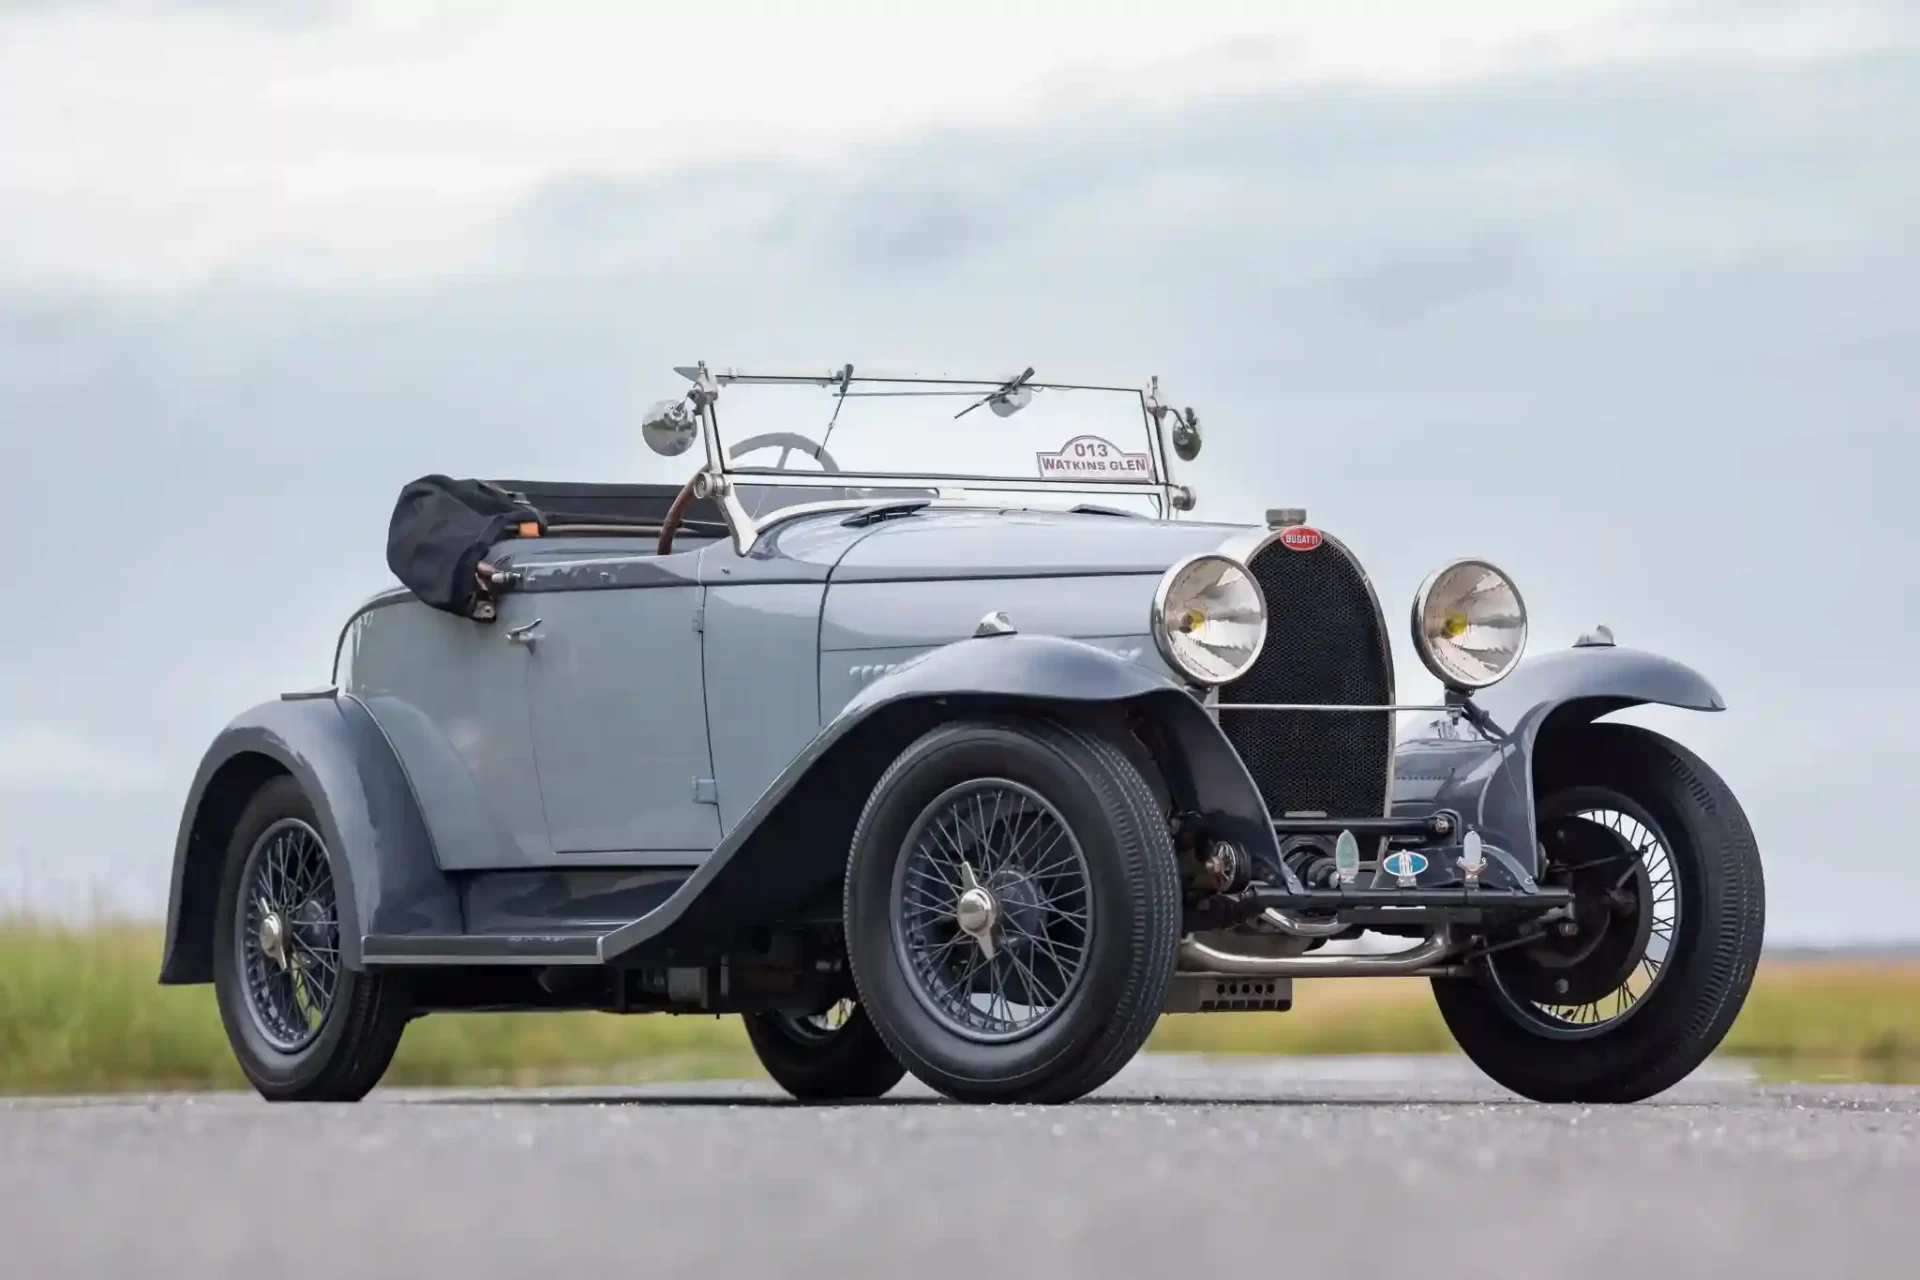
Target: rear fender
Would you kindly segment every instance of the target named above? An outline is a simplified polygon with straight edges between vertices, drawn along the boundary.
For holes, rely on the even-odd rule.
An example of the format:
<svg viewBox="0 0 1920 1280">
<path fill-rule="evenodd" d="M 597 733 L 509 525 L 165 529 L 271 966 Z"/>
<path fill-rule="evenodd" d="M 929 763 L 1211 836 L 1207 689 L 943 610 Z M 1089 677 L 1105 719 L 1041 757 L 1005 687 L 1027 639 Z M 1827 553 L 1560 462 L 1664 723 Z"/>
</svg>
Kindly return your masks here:
<svg viewBox="0 0 1920 1280">
<path fill-rule="evenodd" d="M 1394 813 L 1409 817 L 1448 808 L 1479 832 L 1496 857 L 1505 853 L 1530 876 L 1539 874 L 1533 763 L 1567 734 L 1603 715 L 1635 705 L 1656 704 L 1702 711 L 1722 711 L 1726 704 L 1712 684 L 1691 668 L 1653 652 L 1593 645 L 1560 651 L 1524 661 L 1508 679 L 1475 695 L 1474 704 L 1485 713 L 1493 735 L 1484 735 L 1468 721 L 1443 715 L 1403 733 L 1395 752 Z"/>
<path fill-rule="evenodd" d="M 353 697 L 330 690 L 314 695 L 292 695 L 250 709 L 227 726 L 208 749 L 191 785 L 176 842 L 160 979 L 165 985 L 211 982 L 218 887 L 229 842 L 242 811 L 261 786 L 276 776 L 293 776 L 314 807 L 322 837 L 333 856 L 343 964 L 361 968 L 360 939 L 366 933 L 459 933 L 463 925 L 457 892 L 436 865 L 432 841 L 398 759 L 375 721 Z"/>
<path fill-rule="evenodd" d="M 879 776 L 910 742 L 939 723 L 984 715 L 1020 713 L 1120 725 L 1131 711 L 1147 719 L 1172 750 L 1156 757 L 1169 787 L 1210 817 L 1215 832 L 1271 857 L 1276 845 L 1263 803 L 1249 774 L 1200 702 L 1166 676 L 1090 644 L 1052 636 L 1004 635 L 967 639 L 918 655 L 864 688 L 796 757 L 688 881 L 658 910 L 602 939 L 601 958 L 607 960 L 644 947 L 649 954 L 701 949 L 816 899 L 843 873 L 853 827 Z"/>
</svg>

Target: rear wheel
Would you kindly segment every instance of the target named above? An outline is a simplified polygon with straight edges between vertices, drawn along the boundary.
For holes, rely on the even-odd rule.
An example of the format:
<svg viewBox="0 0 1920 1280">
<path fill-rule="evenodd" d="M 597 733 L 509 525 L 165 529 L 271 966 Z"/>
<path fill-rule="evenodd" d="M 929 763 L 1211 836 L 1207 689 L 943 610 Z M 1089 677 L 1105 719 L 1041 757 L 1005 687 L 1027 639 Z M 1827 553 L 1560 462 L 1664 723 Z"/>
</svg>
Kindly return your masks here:
<svg viewBox="0 0 1920 1280">
<path fill-rule="evenodd" d="M 1764 884 L 1756 845 L 1745 815 L 1727 785 L 1693 754 L 1660 735 L 1635 727 L 1609 724 L 1587 726 L 1537 763 L 1538 821 L 1545 860 L 1541 882 L 1572 889 L 1575 913 L 1532 941 L 1499 949 L 1481 961 L 1476 978 L 1433 980 L 1440 1011 L 1464 1052 L 1495 1081 L 1539 1101 L 1628 1102 L 1659 1094 L 1691 1073 L 1721 1042 L 1748 993 L 1764 933 Z"/>
<path fill-rule="evenodd" d="M 871 1100 L 883 1096 L 903 1078 L 905 1070 L 887 1048 L 862 1010 L 852 1000 L 842 1000 L 821 1013 L 805 1016 L 782 1013 L 746 1014 L 743 1019 L 750 1043 L 769 1076 L 792 1096 L 803 1101 Z"/>
<path fill-rule="evenodd" d="M 967 1101 L 1069 1102 L 1109 1080 L 1143 1045 L 1162 1007 L 1181 926 L 1180 890 L 1168 830 L 1139 771 L 1117 747 L 1090 733 L 1042 722 L 968 723 L 936 728 L 904 751 L 877 786 L 856 829 L 846 881 L 845 917 L 850 961 L 862 1004 L 893 1054 L 923 1082 L 950 1097 Z"/>
<path fill-rule="evenodd" d="M 227 851 L 216 921 L 214 977 L 220 1015 L 240 1068 L 259 1093 L 271 1101 L 355 1101 L 370 1091 L 389 1065 L 408 1020 L 408 1001 L 398 978 L 348 969 L 342 964 L 336 870 L 312 805 L 293 778 L 282 777 L 265 785 L 242 813 Z"/>
</svg>

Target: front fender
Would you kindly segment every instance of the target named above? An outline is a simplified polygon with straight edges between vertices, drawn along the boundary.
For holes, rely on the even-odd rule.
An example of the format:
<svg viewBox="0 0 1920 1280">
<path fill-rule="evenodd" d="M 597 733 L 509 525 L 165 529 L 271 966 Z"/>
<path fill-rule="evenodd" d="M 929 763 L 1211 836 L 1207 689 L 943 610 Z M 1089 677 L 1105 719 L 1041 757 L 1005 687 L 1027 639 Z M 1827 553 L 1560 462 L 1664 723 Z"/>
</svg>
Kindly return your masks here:
<svg viewBox="0 0 1920 1280">
<path fill-rule="evenodd" d="M 1181 690 L 1165 676 L 1087 642 L 1048 635 L 1007 634 L 972 638 L 931 649 L 903 662 L 861 689 L 841 710 L 827 728 L 858 721 L 883 706 L 907 698 L 933 696 L 983 696 L 1079 703 L 1113 702 L 1164 690 Z"/>
<path fill-rule="evenodd" d="M 1223 836 L 1243 841 L 1252 852 L 1272 854 L 1276 842 L 1256 787 L 1235 752 L 1198 700 L 1166 676 L 1093 645 L 1052 635 L 1007 635 L 965 639 L 914 657 L 860 690 L 783 771 L 688 881 L 661 908 L 601 939 L 603 961 L 644 946 L 678 946 L 771 918 L 830 884 L 844 866 L 854 819 L 886 766 L 918 735 L 943 720 L 1007 710 L 1072 715 L 1104 707 L 1137 707 L 1165 732 L 1186 775 L 1176 783 L 1189 790 Z"/>
<path fill-rule="evenodd" d="M 293 776 L 313 805 L 322 837 L 333 856 L 343 964 L 361 967 L 360 940 L 365 933 L 459 933 L 463 927 L 458 894 L 436 865 L 432 842 L 400 763 L 375 721 L 354 697 L 331 692 L 291 696 L 249 709 L 224 728 L 206 752 L 190 788 L 176 841 L 160 981 L 166 984 L 211 982 L 217 896 L 228 843 L 243 809 L 261 785 L 275 776 Z"/>
<path fill-rule="evenodd" d="M 1462 815 L 1492 849 L 1511 857 L 1531 876 L 1539 873 L 1534 801 L 1533 761 L 1557 736 L 1608 713 L 1636 705 L 1657 704 L 1703 711 L 1724 711 L 1725 701 L 1705 676 L 1667 657 L 1634 649 L 1594 646 L 1559 651 L 1524 661 L 1509 678 L 1473 697 L 1493 729 L 1489 737 L 1464 720 L 1443 715 L 1403 732 L 1395 752 L 1394 813 L 1409 816 L 1448 808 Z"/>
</svg>

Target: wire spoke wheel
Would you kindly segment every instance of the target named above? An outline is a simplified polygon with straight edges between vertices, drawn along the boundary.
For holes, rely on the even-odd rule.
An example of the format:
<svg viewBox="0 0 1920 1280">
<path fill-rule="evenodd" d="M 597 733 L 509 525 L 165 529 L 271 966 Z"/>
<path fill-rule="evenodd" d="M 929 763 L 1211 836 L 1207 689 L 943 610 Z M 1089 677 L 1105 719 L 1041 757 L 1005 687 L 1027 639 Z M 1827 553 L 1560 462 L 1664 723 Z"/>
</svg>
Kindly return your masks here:
<svg viewBox="0 0 1920 1280">
<path fill-rule="evenodd" d="M 333 1006 L 340 983 L 340 940 L 334 883 L 324 844 L 312 826 L 297 818 L 282 818 L 268 827 L 254 843 L 241 876 L 243 898 L 236 916 L 235 945 L 246 1005 L 258 1031 L 273 1048 L 290 1055 L 307 1047 L 318 1036 Z"/>
<path fill-rule="evenodd" d="M 853 1015 L 856 1005 L 852 998 L 842 998 L 824 1010 L 810 1015 L 779 1015 L 780 1026 L 795 1040 L 804 1044 L 820 1044 L 829 1040 L 844 1028 Z"/>
<path fill-rule="evenodd" d="M 1706 763 L 1669 738 L 1631 724 L 1593 723 L 1565 727 L 1536 757 L 1538 882 L 1567 890 L 1569 902 L 1534 921 L 1502 926 L 1486 935 L 1484 958 L 1469 975 L 1435 977 L 1431 983 L 1439 1011 L 1459 1046 L 1494 1081 L 1533 1101 L 1619 1104 L 1656 1096 L 1693 1073 L 1722 1043 L 1748 995 L 1765 936 L 1765 881 L 1752 828 L 1731 789 Z"/>
<path fill-rule="evenodd" d="M 1008 779 L 986 778 L 961 783 L 936 796 L 913 824 L 894 870 L 891 913 L 896 954 L 917 1000 L 947 1028 L 975 1042 L 1002 1042 L 1029 1035 L 1050 1021 L 1067 1003 L 1081 981 L 1093 939 L 1092 880 L 1081 845 L 1057 809 L 1034 789 Z"/>
<path fill-rule="evenodd" d="M 1556 1038 L 1583 1038 L 1606 1033 L 1628 1018 L 1659 985 L 1672 957 L 1684 907 L 1672 845 L 1652 817 L 1626 796 L 1589 786 L 1550 797 L 1540 814 L 1547 855 L 1541 882 L 1573 889 L 1574 919 L 1557 923 L 1547 940 L 1498 958 L 1491 968 L 1495 988 L 1510 1014 L 1540 1033 Z"/>
</svg>

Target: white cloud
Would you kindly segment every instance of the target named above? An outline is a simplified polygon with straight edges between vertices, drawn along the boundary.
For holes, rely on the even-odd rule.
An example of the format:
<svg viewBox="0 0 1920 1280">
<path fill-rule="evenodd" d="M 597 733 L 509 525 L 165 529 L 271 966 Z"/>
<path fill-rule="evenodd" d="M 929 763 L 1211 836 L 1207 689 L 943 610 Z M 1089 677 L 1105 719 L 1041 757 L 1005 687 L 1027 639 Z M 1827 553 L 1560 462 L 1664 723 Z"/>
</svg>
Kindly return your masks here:
<svg viewBox="0 0 1920 1280">
<path fill-rule="evenodd" d="M 1891 20 L 1846 4 L 1769 6 L 1729 18 L 1629 0 L 1485 0 L 1472 4 L 1355 5 L 1327 0 L 1210 5 L 1071 3 L 969 6 L 717 2 L 685 10 L 633 5 L 425 5 L 293 6 L 306 21 L 260 21 L 242 5 L 47 2 L 0 21 L 0 282 L 168 288 L 237 270 L 330 285 L 439 277 L 478 265 L 493 222 L 553 176 L 582 171 L 631 176 L 722 156 L 823 156 L 944 126 L 992 127 L 1115 106 L 1164 107 L 1210 97 L 1327 81 L 1401 84 L 1676 56 L 1793 62 L 1887 44 Z"/>
<path fill-rule="evenodd" d="M 92 741 L 59 727 L 39 723 L 0 728 L 0 789 L 61 789 L 80 788 L 104 790 L 155 786 L 166 776 L 157 761 L 146 755 L 108 743 Z"/>
</svg>

